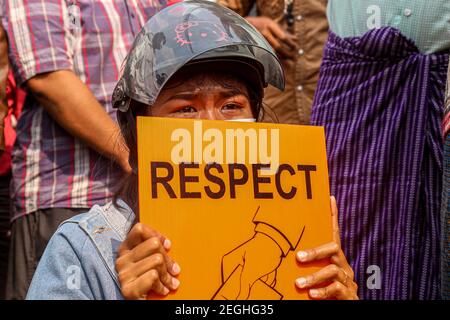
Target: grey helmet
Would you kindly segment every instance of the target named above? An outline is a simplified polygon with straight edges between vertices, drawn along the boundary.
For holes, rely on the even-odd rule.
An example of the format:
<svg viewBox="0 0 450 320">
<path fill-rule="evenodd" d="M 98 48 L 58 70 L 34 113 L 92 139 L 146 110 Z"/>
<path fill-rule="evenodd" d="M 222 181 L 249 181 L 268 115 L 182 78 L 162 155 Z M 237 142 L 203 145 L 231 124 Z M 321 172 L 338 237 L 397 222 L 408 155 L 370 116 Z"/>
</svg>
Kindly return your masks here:
<svg viewBox="0 0 450 320">
<path fill-rule="evenodd" d="M 285 83 L 283 69 L 274 51 L 262 35 L 242 17 L 230 10 L 213 2 L 201 0 L 188 0 L 165 8 L 150 18 L 137 36 L 127 57 L 121 77 L 114 90 L 112 98 L 113 107 L 125 113 L 128 109 L 130 98 L 148 106 L 154 103 L 163 87 L 172 76 L 184 66 L 203 62 L 236 63 L 236 69 L 240 69 L 238 63 L 253 67 L 253 72 L 242 73 L 250 78 L 257 79 L 262 89 L 270 84 L 283 91 Z"/>
</svg>

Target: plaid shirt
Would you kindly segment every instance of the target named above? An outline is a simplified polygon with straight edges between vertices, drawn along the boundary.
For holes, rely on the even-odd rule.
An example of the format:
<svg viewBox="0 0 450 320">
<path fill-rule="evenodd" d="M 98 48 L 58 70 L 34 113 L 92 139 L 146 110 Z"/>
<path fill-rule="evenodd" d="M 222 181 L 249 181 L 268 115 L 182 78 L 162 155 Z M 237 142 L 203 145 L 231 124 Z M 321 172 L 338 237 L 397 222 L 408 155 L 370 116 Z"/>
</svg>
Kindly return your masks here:
<svg viewBox="0 0 450 320">
<path fill-rule="evenodd" d="M 4 0 L 6 13 L 2 21 L 9 38 L 11 63 L 19 85 L 38 74 L 66 69 L 72 70 L 89 88 L 113 119 L 115 115 L 111 106 L 111 95 L 119 75 L 121 65 L 135 37 L 145 22 L 166 4 L 164 0 Z M 71 208 L 82 208 L 105 203 L 110 200 L 119 169 L 112 165 L 110 161 L 87 147 L 80 141 L 70 135 L 56 123 L 30 94 L 17 127 L 17 139 L 13 152 L 13 176 L 11 188 L 11 196 L 14 202 L 12 220 L 40 209 L 58 207 Z"/>
</svg>

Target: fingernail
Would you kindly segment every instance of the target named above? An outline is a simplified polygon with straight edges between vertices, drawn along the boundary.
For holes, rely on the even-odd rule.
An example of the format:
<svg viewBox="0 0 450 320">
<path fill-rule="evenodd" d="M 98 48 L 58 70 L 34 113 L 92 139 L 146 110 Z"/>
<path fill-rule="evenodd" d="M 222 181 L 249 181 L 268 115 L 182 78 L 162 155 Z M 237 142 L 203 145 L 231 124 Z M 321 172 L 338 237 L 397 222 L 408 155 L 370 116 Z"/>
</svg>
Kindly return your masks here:
<svg viewBox="0 0 450 320">
<path fill-rule="evenodd" d="M 306 278 L 305 278 L 301 277 L 303 278 L 299 278 L 296 280 L 296 284 L 299 288 L 303 288 L 306 284 L 307 283 Z"/>
<path fill-rule="evenodd" d="M 172 270 L 175 275 L 179 274 L 181 270 L 180 266 L 176 263 L 174 263 L 172 269 Z"/>
<path fill-rule="evenodd" d="M 164 287 L 163 291 L 163 295 L 169 295 L 167 294 L 171 291 L 166 287 Z"/>
<path fill-rule="evenodd" d="M 299 251 L 297 254 L 297 258 L 301 261 L 305 261 L 308 255 L 307 252 L 303 251 Z"/>
<path fill-rule="evenodd" d="M 171 247 L 171 241 L 169 239 L 165 239 L 164 243 L 163 244 L 164 248 L 167 250 L 169 250 Z"/>
<path fill-rule="evenodd" d="M 313 297 L 320 297 L 320 292 L 318 290 L 314 289 L 313 289 L 309 291 L 310 296 Z"/>
<path fill-rule="evenodd" d="M 172 287 L 175 291 L 179 286 L 180 284 L 180 281 L 176 278 L 172 278 Z"/>
</svg>

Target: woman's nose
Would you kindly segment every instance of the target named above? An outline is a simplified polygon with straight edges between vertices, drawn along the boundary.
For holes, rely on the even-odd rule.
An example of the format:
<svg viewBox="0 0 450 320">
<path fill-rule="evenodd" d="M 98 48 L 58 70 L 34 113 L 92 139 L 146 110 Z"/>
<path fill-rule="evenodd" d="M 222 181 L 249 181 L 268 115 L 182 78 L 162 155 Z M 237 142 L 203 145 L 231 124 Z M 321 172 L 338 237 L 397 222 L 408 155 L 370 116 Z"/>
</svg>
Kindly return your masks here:
<svg viewBox="0 0 450 320">
<path fill-rule="evenodd" d="M 208 108 L 202 111 L 199 115 L 199 119 L 206 120 L 224 120 L 224 118 L 220 111 L 219 112 L 217 108 Z"/>
</svg>

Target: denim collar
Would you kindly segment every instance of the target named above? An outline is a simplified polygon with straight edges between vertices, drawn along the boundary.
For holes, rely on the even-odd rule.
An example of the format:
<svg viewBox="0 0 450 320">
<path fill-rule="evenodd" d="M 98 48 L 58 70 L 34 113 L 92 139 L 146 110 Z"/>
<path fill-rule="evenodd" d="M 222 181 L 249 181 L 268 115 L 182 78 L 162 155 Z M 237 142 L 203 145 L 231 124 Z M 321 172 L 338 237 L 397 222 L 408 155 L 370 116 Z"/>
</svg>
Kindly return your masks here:
<svg viewBox="0 0 450 320">
<path fill-rule="evenodd" d="M 114 230 L 118 234 L 122 241 L 126 238 L 127 235 L 134 223 L 135 217 L 136 217 L 132 209 L 128 206 L 126 202 L 119 198 L 117 202 L 117 207 L 111 202 L 103 206 L 104 210 L 104 214 L 107 221 Z"/>
<path fill-rule="evenodd" d="M 125 239 L 128 233 L 134 224 L 136 216 L 132 210 L 122 199 L 117 200 L 117 207 L 111 202 L 103 206 L 96 205 L 92 207 L 88 214 L 84 215 L 81 219 L 71 219 L 66 222 L 78 223 L 80 227 L 87 235 L 91 240 L 94 246 L 97 250 L 107 269 L 119 289 L 120 287 L 115 267 L 115 263 L 119 246 Z"/>
</svg>

